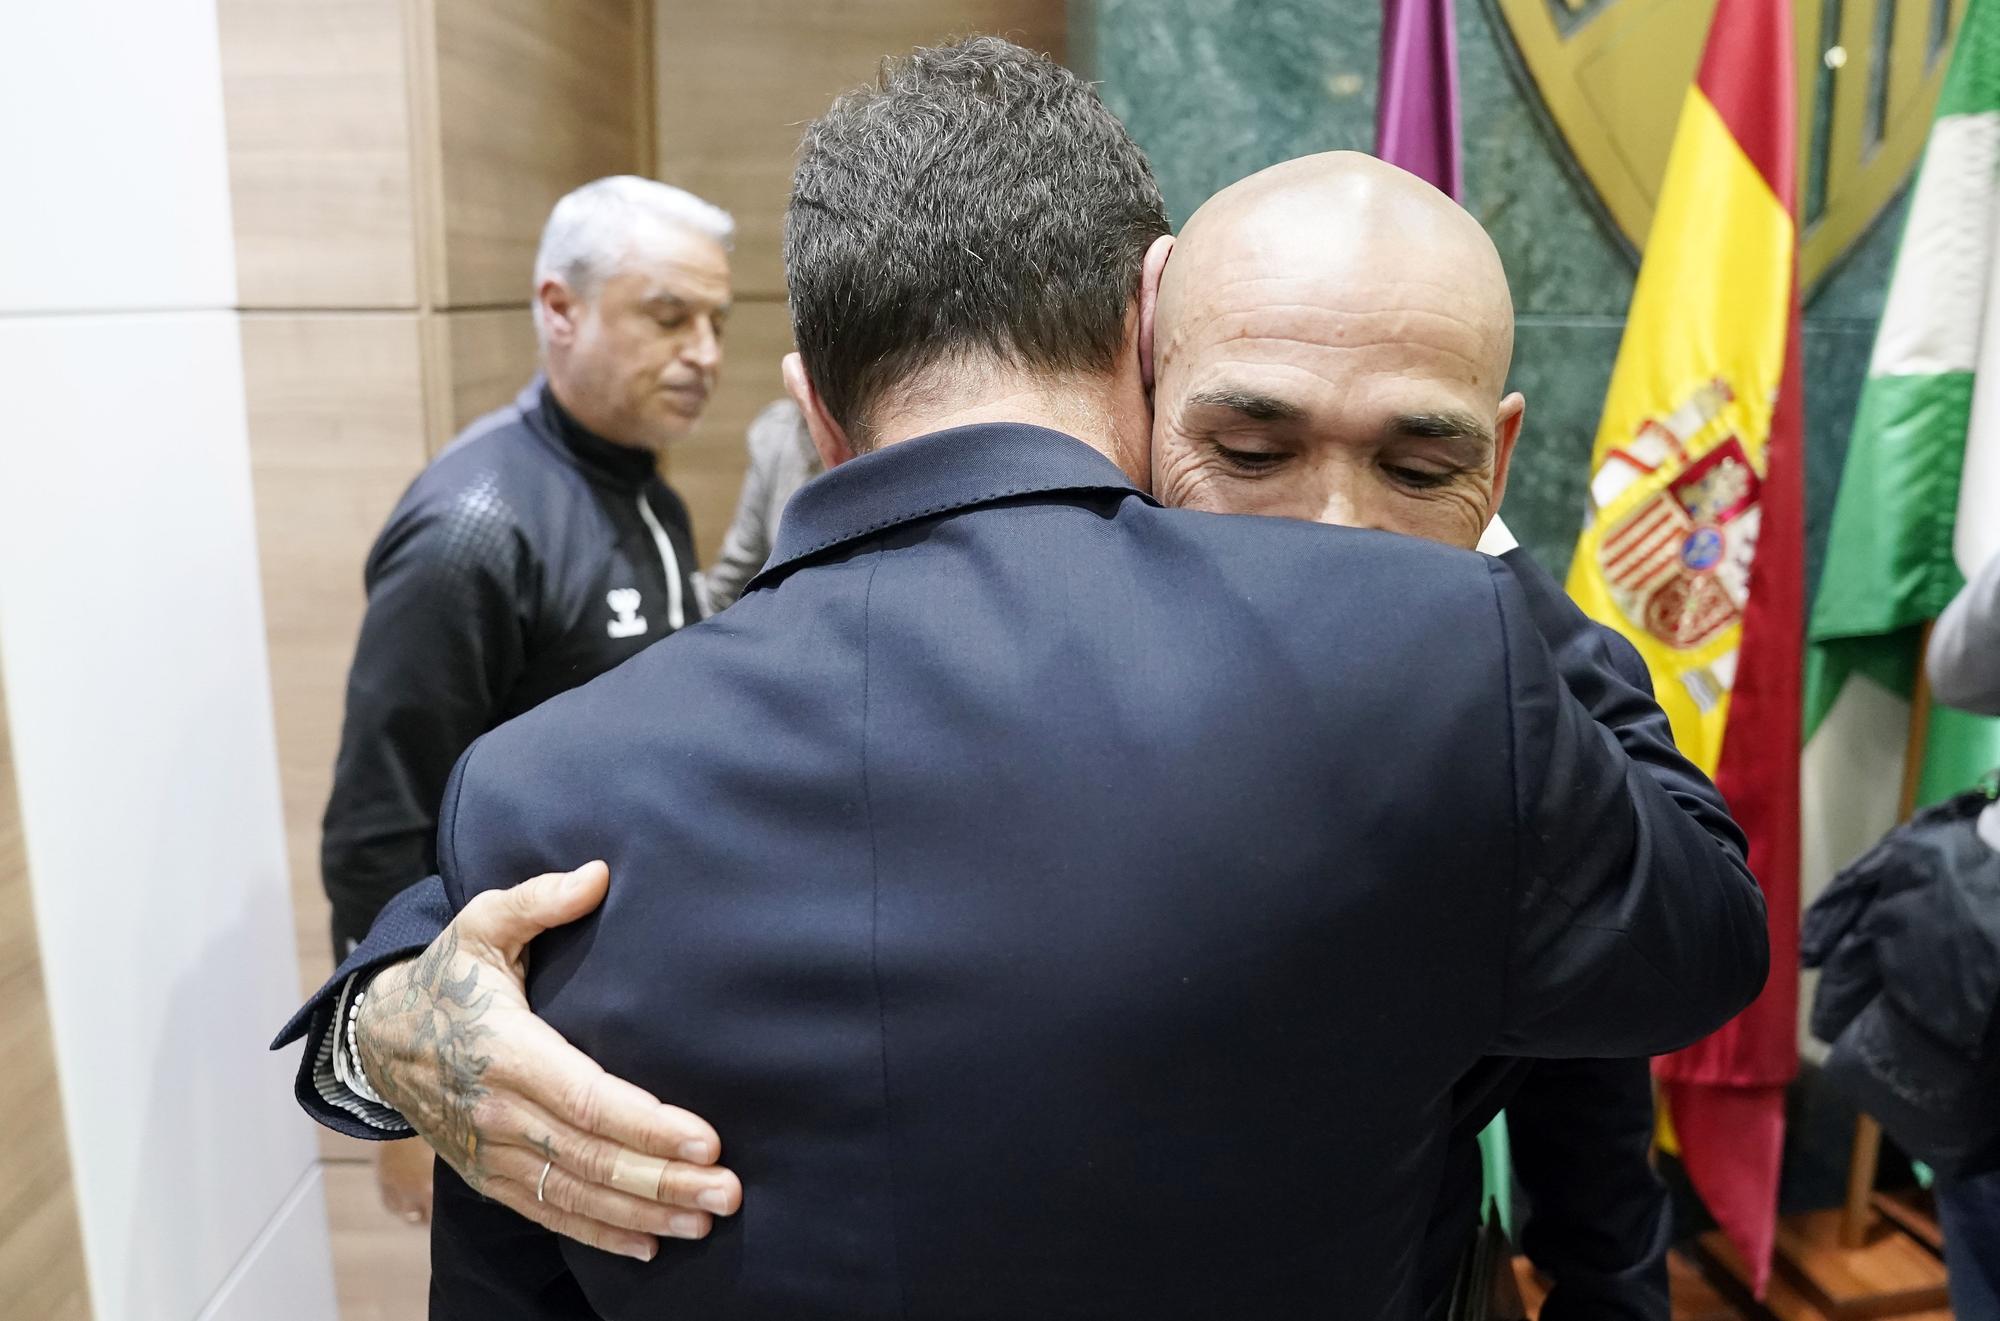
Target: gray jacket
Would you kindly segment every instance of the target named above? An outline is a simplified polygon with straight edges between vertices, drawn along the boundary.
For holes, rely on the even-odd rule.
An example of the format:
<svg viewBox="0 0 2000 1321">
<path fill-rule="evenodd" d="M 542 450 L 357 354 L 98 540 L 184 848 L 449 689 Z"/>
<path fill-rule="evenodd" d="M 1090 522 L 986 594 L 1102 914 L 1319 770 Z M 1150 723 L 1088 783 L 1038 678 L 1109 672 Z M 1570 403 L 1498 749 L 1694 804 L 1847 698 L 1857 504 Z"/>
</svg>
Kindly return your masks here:
<svg viewBox="0 0 2000 1321">
<path fill-rule="evenodd" d="M 773 546 L 781 513 L 794 492 L 824 470 L 799 410 L 789 399 L 776 401 L 762 410 L 747 430 L 746 441 L 750 459 L 738 505 L 715 566 L 704 575 L 708 610 L 718 612 L 738 599 L 748 581 L 764 566 Z"/>
</svg>

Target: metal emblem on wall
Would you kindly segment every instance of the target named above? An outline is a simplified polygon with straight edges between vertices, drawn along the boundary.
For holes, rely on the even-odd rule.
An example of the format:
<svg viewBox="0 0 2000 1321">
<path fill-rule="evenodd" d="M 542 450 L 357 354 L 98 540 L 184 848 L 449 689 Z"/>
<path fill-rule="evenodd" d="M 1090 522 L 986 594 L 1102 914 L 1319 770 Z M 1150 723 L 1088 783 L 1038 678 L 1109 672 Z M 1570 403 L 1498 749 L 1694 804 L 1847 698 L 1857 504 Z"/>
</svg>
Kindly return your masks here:
<svg viewBox="0 0 2000 1321">
<path fill-rule="evenodd" d="M 1808 291 L 1867 232 L 1908 179 L 1923 149 L 1956 28 L 1968 0 L 1794 0 L 1799 69 L 1802 221 L 1801 277 Z M 1694 76 L 1716 0 L 1484 0 L 1511 41 L 1518 65 L 1611 226 L 1636 253 L 1644 243 L 1683 99 Z"/>
</svg>

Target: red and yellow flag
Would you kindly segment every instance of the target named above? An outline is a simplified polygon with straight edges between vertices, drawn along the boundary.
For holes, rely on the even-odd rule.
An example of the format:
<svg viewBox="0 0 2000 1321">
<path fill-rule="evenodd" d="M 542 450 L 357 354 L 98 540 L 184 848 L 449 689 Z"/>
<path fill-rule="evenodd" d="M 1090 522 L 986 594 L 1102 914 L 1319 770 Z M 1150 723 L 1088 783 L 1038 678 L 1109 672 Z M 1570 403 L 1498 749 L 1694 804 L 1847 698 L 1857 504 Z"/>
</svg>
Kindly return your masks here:
<svg viewBox="0 0 2000 1321">
<path fill-rule="evenodd" d="M 1791 0 L 1719 0 L 1696 81 L 1684 104 L 1594 449 L 1589 518 L 1570 571 L 1569 591 L 1588 613 L 1629 637 L 1646 660 L 1682 751 L 1714 777 L 1751 841 L 1750 862 L 1770 905 L 1772 974 L 1760 999 L 1719 1033 L 1656 1064 L 1689 1179 L 1745 1259 L 1760 1296 L 1768 1276 L 1783 1136 L 1783 1094 L 1796 1069 L 1799 694 L 1803 623 L 1803 504 L 1796 221 L 1796 111 Z"/>
</svg>

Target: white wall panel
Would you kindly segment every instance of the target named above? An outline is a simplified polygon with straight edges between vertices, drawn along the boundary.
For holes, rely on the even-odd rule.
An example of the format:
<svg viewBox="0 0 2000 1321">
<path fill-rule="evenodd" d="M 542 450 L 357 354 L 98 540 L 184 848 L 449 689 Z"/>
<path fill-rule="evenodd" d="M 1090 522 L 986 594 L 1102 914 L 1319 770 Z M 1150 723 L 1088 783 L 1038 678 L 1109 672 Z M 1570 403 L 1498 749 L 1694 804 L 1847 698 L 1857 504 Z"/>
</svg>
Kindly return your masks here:
<svg viewBox="0 0 2000 1321">
<path fill-rule="evenodd" d="M 26 842 L 94 1302 L 100 1318 L 188 1321 L 252 1271 L 315 1158 L 308 1127 L 288 1097 L 293 1057 L 267 1054 L 263 1045 L 294 1003 L 297 987 L 253 520 L 237 317 L 227 312 L 133 315 L 0 316 L 0 389 L 13 405 L 0 441 L 0 638 Z M 305 1273 L 287 1299 L 286 1321 L 324 1321 L 334 1316 L 319 1234 L 319 1271 Z M 15 7 L 35 24 L 49 6 Z"/>
<path fill-rule="evenodd" d="M 234 304 L 233 249 L 214 0 L 23 0 L 0 6 L 0 47 L 6 63 L 0 86 L 0 185 L 7 202 L 0 216 L 0 311 L 225 307 Z"/>
<path fill-rule="evenodd" d="M 323 1315 L 312 1311 L 320 1299 L 334 1297 L 332 1269 L 327 1250 L 329 1226 L 322 1168 L 316 1165 L 309 1169 L 239 1268 L 228 1277 L 196 1321 L 287 1321 L 298 1315 Z M 301 1308 L 300 1299 L 310 1300 L 310 1306 Z"/>
</svg>

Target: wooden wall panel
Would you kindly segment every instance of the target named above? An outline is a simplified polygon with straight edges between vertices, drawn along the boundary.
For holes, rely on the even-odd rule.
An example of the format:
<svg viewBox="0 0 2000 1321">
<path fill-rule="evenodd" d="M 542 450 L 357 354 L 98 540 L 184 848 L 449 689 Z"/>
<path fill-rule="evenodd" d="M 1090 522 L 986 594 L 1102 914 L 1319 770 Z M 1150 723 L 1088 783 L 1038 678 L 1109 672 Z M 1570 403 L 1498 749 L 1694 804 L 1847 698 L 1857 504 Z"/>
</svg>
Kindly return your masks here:
<svg viewBox="0 0 2000 1321">
<path fill-rule="evenodd" d="M 491 306 L 521 302 L 528 298 L 534 249 L 549 211 L 561 194 L 598 176 L 649 171 L 645 68 L 640 58 L 649 24 L 642 0 L 433 0 L 443 241 L 442 281 L 432 301 L 443 307 Z"/>
<path fill-rule="evenodd" d="M 870 79 L 881 58 L 929 42 L 972 32 L 996 33 L 1062 58 L 1067 18 L 1064 0 L 880 0 L 803 4 L 793 0 L 657 0 L 654 18 L 657 158 L 661 176 L 734 212 L 739 226 L 734 268 L 738 298 L 782 298 L 781 227 L 801 124 L 822 112 L 838 92 Z"/>
<path fill-rule="evenodd" d="M 364 604 L 362 574 L 367 552 L 395 503 L 426 461 L 418 325 L 415 314 L 330 315 L 246 314 L 242 328 L 246 399 L 277 739 L 302 974 L 304 985 L 315 988 L 331 971 L 326 904 L 320 881 L 318 846 L 344 707 L 344 690 Z"/>
<path fill-rule="evenodd" d="M 414 307 L 418 296 L 404 9 L 400 0 L 218 0 L 240 306 L 259 308 Z"/>
<path fill-rule="evenodd" d="M 435 323 L 442 341 L 441 370 L 444 375 L 444 398 L 450 407 L 441 426 L 434 426 L 429 441 L 434 453 L 473 420 L 512 401 L 537 370 L 537 347 L 529 308 L 525 305 L 489 310 L 461 310 L 435 314 Z"/>
<path fill-rule="evenodd" d="M 16 782 L 8 734 L 4 691 L 0 691 L 0 1057 L 7 1061 L 0 1071 L 0 1169 L 7 1173 L 0 1191 L 0 1316 L 46 1318 L 50 1321 L 90 1321 L 88 1286 L 29 881 Z"/>
<path fill-rule="evenodd" d="M 746 430 L 758 412 L 784 394 L 779 363 L 792 346 L 789 316 L 785 304 L 761 300 L 738 303 L 731 315 L 718 389 L 696 430 L 671 447 L 664 466 L 668 480 L 689 506 L 700 562 L 706 567 L 714 562 L 735 508 L 747 462 Z"/>
</svg>

